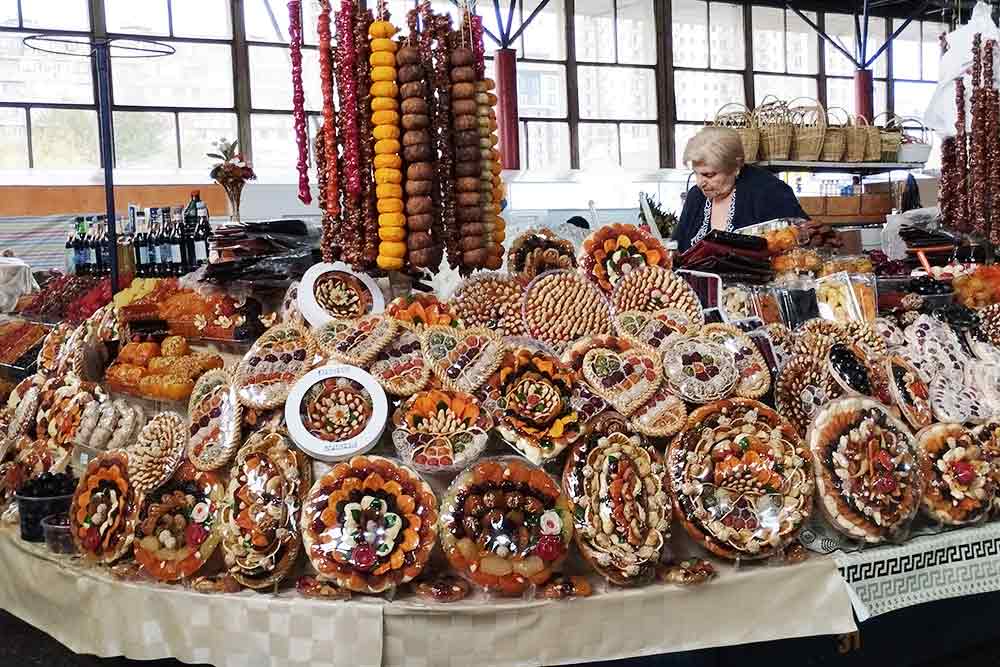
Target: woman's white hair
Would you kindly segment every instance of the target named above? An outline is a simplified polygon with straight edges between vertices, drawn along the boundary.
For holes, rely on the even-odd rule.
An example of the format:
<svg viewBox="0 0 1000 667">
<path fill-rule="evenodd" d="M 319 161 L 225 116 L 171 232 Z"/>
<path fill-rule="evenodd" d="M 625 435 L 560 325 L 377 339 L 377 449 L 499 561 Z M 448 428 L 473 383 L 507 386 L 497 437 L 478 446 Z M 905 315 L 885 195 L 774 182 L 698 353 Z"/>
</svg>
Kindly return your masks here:
<svg viewBox="0 0 1000 667">
<path fill-rule="evenodd" d="M 742 142 L 738 133 L 729 128 L 712 126 L 708 126 L 701 130 L 689 140 L 685 148 L 683 156 L 684 163 L 692 167 L 699 165 L 704 165 L 724 173 L 735 173 L 742 167 L 745 161 L 745 156 Z"/>
</svg>

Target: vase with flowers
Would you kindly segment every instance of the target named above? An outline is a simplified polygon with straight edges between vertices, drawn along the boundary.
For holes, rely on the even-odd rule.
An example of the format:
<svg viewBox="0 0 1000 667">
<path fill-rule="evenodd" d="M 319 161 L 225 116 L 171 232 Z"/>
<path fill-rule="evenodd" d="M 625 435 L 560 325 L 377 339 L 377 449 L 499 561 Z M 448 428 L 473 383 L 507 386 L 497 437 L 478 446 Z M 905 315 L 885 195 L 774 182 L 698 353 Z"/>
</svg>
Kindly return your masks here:
<svg viewBox="0 0 1000 667">
<path fill-rule="evenodd" d="M 246 161 L 243 155 L 238 149 L 238 139 L 231 142 L 221 137 L 218 141 L 212 142 L 215 152 L 207 153 L 207 156 L 222 161 L 215 164 L 210 173 L 211 178 L 222 186 L 229 200 L 231 221 L 240 222 L 240 214 L 239 210 L 242 191 L 247 181 L 256 179 L 256 175 L 253 169 Z"/>
</svg>

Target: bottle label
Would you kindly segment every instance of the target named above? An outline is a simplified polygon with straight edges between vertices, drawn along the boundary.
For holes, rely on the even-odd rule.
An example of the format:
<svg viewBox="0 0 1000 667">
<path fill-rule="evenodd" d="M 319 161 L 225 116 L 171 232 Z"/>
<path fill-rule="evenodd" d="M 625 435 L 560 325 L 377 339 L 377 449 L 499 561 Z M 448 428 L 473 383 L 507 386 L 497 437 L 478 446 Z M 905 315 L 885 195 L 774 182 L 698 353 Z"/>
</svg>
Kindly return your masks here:
<svg viewBox="0 0 1000 667">
<path fill-rule="evenodd" d="M 207 244 L 198 241 L 195 245 L 195 255 L 196 261 L 200 263 L 207 262 Z"/>
<path fill-rule="evenodd" d="M 144 246 L 140 246 L 138 250 L 139 256 L 139 261 L 140 265 L 145 266 L 150 262 L 148 262 L 149 256 L 148 249 Z"/>
<path fill-rule="evenodd" d="M 181 246 L 175 243 L 171 245 L 171 262 L 177 265 L 181 265 L 183 261 Z"/>
</svg>

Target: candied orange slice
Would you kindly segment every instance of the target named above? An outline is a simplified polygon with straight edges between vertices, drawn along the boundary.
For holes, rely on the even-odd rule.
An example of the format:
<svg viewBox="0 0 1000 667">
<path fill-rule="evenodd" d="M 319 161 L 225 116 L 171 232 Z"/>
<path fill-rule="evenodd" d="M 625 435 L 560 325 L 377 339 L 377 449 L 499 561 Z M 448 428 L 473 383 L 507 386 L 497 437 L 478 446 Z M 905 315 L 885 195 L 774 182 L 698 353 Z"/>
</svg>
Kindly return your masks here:
<svg viewBox="0 0 1000 667">
<path fill-rule="evenodd" d="M 401 514 L 408 515 L 414 512 L 416 505 L 414 498 L 407 495 L 399 495 L 396 499 L 397 508 Z"/>
<path fill-rule="evenodd" d="M 416 530 L 412 528 L 408 528 L 404 530 L 403 539 L 401 546 L 403 551 L 412 551 L 420 544 L 419 536 Z"/>
</svg>

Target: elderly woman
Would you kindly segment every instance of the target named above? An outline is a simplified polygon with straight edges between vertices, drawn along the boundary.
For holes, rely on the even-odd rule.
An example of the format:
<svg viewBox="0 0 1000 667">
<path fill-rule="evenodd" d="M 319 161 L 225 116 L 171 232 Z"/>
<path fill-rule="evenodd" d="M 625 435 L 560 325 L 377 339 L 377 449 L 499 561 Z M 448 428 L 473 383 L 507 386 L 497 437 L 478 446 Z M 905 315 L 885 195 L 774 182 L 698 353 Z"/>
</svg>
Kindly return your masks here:
<svg viewBox="0 0 1000 667">
<path fill-rule="evenodd" d="M 712 229 L 730 231 L 769 220 L 786 217 L 808 218 L 788 185 L 767 171 L 745 164 L 742 142 L 738 134 L 729 128 L 706 127 L 689 140 L 684 152 L 684 162 L 695 171 L 696 185 L 687 194 L 679 222 L 673 237 L 678 243 L 678 250 L 683 252 L 699 241 Z"/>
</svg>

